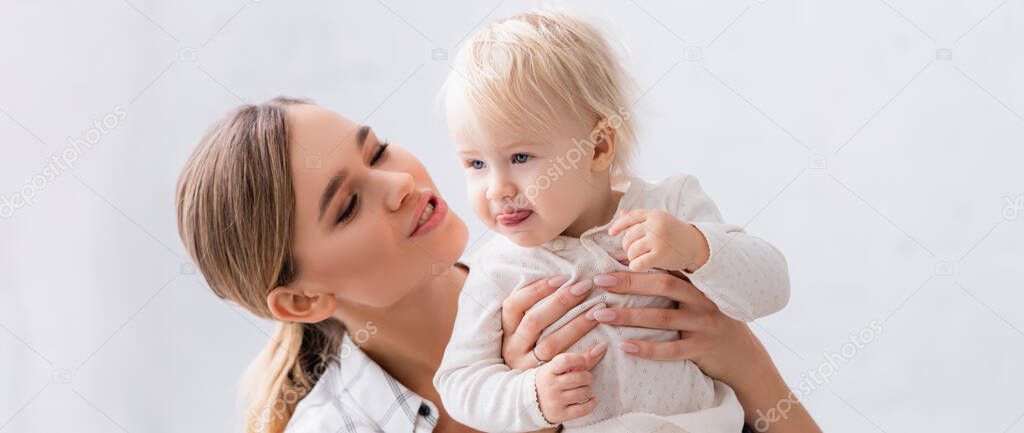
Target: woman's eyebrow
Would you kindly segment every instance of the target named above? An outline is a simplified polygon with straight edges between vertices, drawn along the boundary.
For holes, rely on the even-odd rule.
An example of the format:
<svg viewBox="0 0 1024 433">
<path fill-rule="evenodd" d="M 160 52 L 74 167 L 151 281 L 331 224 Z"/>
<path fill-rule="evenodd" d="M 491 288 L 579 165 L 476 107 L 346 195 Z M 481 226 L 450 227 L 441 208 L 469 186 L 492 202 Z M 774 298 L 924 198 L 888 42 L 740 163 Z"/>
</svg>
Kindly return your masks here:
<svg viewBox="0 0 1024 433">
<path fill-rule="evenodd" d="M 321 196 L 319 210 L 318 220 L 322 219 L 323 215 L 335 194 L 344 181 L 348 174 L 346 170 L 343 170 L 329 180 Z M 363 125 L 357 130 L 357 139 L 356 144 L 358 149 L 361 151 L 371 131 L 371 126 Z"/>
<path fill-rule="evenodd" d="M 362 149 L 367 138 L 371 130 L 371 127 L 364 125 L 359 128 L 357 135 L 357 148 L 361 150 Z"/>
<path fill-rule="evenodd" d="M 320 201 L 318 221 L 322 218 L 326 209 L 330 203 L 332 198 L 343 183 L 348 174 L 346 170 L 345 169 L 330 179 L 323 192 Z"/>
<path fill-rule="evenodd" d="M 318 220 L 322 219 L 323 215 L 335 194 L 344 181 L 348 174 L 346 170 L 343 170 L 330 179 L 321 196 L 319 210 Z M 361 151 L 371 131 L 371 126 L 364 125 L 358 128 L 356 146 Z"/>
</svg>

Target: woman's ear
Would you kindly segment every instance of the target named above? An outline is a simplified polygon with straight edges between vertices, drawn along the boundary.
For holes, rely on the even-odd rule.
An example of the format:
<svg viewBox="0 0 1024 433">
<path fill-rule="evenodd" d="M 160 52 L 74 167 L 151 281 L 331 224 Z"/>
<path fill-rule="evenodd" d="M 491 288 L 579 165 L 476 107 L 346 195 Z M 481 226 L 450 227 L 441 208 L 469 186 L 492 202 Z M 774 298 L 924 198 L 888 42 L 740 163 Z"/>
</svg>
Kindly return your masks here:
<svg viewBox="0 0 1024 433">
<path fill-rule="evenodd" d="M 334 314 L 337 306 L 337 301 L 331 294 L 311 292 L 287 286 L 277 286 L 268 295 L 266 301 L 271 312 L 276 319 L 283 321 L 287 321 L 307 323 L 315 323 L 325 320 Z"/>
<path fill-rule="evenodd" d="M 609 125 L 607 121 L 602 119 L 595 127 L 591 135 L 594 145 L 594 150 L 592 166 L 592 171 L 600 171 L 609 170 L 614 161 L 617 148 L 617 135 L 615 129 Z"/>
</svg>

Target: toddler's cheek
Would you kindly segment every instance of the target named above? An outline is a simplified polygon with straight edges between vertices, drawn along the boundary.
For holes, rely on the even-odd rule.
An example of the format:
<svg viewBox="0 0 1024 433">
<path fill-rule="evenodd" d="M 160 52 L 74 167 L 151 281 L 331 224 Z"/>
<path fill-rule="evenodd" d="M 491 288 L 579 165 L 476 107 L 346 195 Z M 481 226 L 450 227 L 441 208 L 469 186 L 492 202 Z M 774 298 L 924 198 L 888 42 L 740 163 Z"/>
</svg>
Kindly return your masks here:
<svg viewBox="0 0 1024 433">
<path fill-rule="evenodd" d="M 474 211 L 474 213 L 481 222 L 485 223 L 488 227 L 492 227 L 494 225 L 494 221 L 491 217 L 489 209 L 486 203 L 482 202 L 471 197 L 471 205 Z"/>
</svg>

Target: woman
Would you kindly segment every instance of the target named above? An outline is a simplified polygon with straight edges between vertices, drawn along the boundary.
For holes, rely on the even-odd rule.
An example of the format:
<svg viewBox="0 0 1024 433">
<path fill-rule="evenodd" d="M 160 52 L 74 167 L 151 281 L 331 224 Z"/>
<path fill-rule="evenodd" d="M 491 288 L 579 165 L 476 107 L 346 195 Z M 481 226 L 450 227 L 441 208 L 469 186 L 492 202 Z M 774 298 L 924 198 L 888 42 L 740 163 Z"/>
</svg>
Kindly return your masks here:
<svg viewBox="0 0 1024 433">
<path fill-rule="evenodd" d="M 261 105 L 242 107 L 214 125 L 191 156 L 180 177 L 177 194 L 179 231 L 185 245 L 212 289 L 220 296 L 240 304 L 257 315 L 281 321 L 273 339 L 250 368 L 246 430 L 254 432 L 369 431 L 470 432 L 447 416 L 431 383 L 452 329 L 458 296 L 469 269 L 457 262 L 466 245 L 467 229 L 459 217 L 448 209 L 422 164 L 406 151 L 379 141 L 369 128 L 307 102 L 280 98 Z M 748 425 L 790 394 L 767 354 L 744 324 L 727 319 L 689 283 L 666 274 L 617 274 L 601 282 L 612 292 L 663 295 L 680 303 L 676 310 L 631 310 L 611 308 L 597 318 L 580 317 L 538 342 L 539 333 L 586 296 L 558 288 L 565 278 L 557 276 L 537 282 L 509 298 L 503 308 L 504 358 L 512 368 L 524 368 L 551 358 L 569 346 L 600 321 L 614 325 L 648 327 L 684 331 L 686 338 L 671 342 L 637 344 L 636 356 L 653 359 L 691 359 L 709 374 L 733 386 L 747 414 Z M 818 431 L 808 414 L 796 402 L 778 422 L 759 422 L 772 431 Z M 543 307 L 523 313 L 539 301 Z"/>
</svg>

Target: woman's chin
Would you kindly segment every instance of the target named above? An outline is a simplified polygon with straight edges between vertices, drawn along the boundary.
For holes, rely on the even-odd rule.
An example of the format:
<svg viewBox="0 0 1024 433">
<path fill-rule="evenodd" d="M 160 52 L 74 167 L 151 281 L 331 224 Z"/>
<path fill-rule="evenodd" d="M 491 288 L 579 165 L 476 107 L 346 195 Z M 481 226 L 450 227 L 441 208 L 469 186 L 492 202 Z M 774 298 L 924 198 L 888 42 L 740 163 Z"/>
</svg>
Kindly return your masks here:
<svg viewBox="0 0 1024 433">
<path fill-rule="evenodd" d="M 436 246 L 439 253 L 438 257 L 444 259 L 446 263 L 455 263 L 461 258 L 465 251 L 467 244 L 469 235 L 468 228 L 462 219 L 454 212 L 450 212 L 440 231 L 442 235 L 435 238 L 437 243 Z"/>
</svg>

